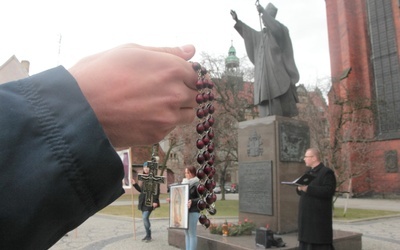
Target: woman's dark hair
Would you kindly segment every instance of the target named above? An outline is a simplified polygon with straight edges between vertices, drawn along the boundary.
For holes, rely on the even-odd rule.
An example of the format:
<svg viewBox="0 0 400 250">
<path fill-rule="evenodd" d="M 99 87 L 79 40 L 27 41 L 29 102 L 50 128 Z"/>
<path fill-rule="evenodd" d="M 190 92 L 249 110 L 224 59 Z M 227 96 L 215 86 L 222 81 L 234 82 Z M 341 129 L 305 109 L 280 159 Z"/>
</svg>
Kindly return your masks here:
<svg viewBox="0 0 400 250">
<path fill-rule="evenodd" d="M 192 176 L 196 176 L 197 171 L 195 167 L 194 166 L 190 166 L 186 168 L 192 175 Z"/>
</svg>

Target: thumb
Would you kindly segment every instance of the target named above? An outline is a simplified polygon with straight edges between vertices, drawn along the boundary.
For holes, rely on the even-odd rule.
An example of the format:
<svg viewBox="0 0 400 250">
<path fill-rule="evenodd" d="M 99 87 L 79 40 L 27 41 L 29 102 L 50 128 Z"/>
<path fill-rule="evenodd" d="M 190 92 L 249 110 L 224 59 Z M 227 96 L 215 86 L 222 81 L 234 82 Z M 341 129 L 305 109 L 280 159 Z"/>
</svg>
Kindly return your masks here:
<svg viewBox="0 0 400 250">
<path fill-rule="evenodd" d="M 195 47 L 192 45 L 183 45 L 185 46 L 177 47 L 166 47 L 160 48 L 161 52 L 163 51 L 177 56 L 180 57 L 185 60 L 189 60 L 194 56 L 195 52 Z"/>
<path fill-rule="evenodd" d="M 176 56 L 180 57 L 185 60 L 189 60 L 194 56 L 195 52 L 195 47 L 192 45 L 188 44 L 180 47 L 145 47 L 148 49 L 154 51 L 162 52 L 172 54 Z"/>
</svg>

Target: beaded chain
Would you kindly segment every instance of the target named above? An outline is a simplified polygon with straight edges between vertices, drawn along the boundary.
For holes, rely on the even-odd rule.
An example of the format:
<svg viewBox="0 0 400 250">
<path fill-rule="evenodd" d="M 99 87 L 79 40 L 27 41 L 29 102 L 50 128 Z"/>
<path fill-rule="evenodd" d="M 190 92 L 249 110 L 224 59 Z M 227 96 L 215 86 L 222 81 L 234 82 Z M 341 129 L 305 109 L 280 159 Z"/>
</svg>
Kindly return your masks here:
<svg viewBox="0 0 400 250">
<path fill-rule="evenodd" d="M 213 177 L 216 171 L 214 165 L 215 156 L 213 139 L 214 137 L 214 132 L 212 128 L 215 120 L 212 114 L 214 113 L 215 109 L 212 103 L 214 99 L 214 95 L 212 92 L 214 85 L 212 81 L 206 77 L 208 71 L 198 63 L 195 62 L 191 64 L 193 68 L 198 74 L 198 79 L 196 85 L 198 92 L 196 100 L 199 106 L 196 110 L 196 115 L 199 120 L 196 129 L 198 137 L 196 144 L 198 151 L 196 159 L 198 164 L 197 171 L 197 175 L 201 183 L 197 187 L 197 191 L 200 197 L 199 201 L 197 202 L 197 206 L 200 211 L 199 220 L 200 224 L 208 228 L 210 225 L 210 221 L 207 217 L 207 215 L 216 215 L 215 201 L 218 200 L 214 190 L 216 183 Z"/>
</svg>

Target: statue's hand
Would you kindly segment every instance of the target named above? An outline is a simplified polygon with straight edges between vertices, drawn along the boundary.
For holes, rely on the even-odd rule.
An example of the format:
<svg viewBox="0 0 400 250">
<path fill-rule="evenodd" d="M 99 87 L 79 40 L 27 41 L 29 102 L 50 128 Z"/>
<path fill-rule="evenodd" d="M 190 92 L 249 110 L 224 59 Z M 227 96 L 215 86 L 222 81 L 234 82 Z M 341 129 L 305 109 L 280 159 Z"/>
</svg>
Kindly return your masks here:
<svg viewBox="0 0 400 250">
<path fill-rule="evenodd" d="M 231 10 L 230 13 L 233 19 L 237 22 L 238 21 L 238 17 L 235 11 L 233 10 Z"/>
</svg>

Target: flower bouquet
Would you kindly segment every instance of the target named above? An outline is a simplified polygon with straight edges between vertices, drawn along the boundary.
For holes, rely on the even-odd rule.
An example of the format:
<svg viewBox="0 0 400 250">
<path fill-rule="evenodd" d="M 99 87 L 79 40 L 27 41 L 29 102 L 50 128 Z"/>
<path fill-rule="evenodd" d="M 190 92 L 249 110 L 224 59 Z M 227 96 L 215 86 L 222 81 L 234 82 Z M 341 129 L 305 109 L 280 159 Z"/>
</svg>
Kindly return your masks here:
<svg viewBox="0 0 400 250">
<path fill-rule="evenodd" d="M 239 221 L 238 224 L 231 223 L 226 221 L 224 223 L 220 224 L 214 224 L 212 223 L 209 228 L 211 234 L 216 234 L 229 236 L 250 235 L 251 235 L 253 230 L 254 231 L 256 227 L 255 223 L 246 219 L 243 222 Z"/>
</svg>

